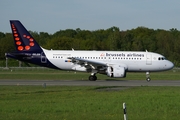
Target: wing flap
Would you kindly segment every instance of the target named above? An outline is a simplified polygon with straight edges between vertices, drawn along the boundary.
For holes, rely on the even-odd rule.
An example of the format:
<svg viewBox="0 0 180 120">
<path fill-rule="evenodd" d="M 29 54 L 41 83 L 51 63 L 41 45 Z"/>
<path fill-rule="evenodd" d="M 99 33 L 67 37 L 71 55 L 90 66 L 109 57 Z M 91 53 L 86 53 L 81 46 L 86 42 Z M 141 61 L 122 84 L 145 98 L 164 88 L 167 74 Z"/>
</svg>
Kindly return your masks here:
<svg viewBox="0 0 180 120">
<path fill-rule="evenodd" d="M 67 58 L 72 60 L 72 63 L 81 65 L 87 67 L 87 68 L 90 67 L 93 69 L 95 69 L 100 66 L 100 67 L 107 66 L 107 64 L 101 62 L 97 62 L 93 60 L 90 60 L 78 58 L 70 57 L 72 58 Z"/>
</svg>

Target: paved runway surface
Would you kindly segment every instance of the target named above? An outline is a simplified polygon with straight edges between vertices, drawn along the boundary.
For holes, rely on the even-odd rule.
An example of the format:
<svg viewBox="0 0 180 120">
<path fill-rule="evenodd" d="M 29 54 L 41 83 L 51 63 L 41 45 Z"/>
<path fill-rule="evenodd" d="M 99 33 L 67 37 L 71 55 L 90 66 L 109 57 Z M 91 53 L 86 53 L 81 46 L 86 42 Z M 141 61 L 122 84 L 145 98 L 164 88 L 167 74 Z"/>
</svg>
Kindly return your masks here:
<svg viewBox="0 0 180 120">
<path fill-rule="evenodd" d="M 46 86 L 50 85 L 69 86 L 180 86 L 180 80 L 156 80 L 148 82 L 144 80 L 117 80 L 119 81 L 111 80 L 99 80 L 95 81 L 81 80 L 0 80 L 0 85 L 42 85 L 46 84 Z"/>
</svg>

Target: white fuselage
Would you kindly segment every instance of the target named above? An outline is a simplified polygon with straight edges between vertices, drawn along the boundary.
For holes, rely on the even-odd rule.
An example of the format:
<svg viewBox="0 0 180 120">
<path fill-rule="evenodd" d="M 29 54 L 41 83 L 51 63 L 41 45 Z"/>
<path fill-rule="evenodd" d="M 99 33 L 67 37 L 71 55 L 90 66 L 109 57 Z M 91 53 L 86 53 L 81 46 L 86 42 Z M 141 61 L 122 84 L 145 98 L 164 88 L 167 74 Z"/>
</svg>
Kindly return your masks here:
<svg viewBox="0 0 180 120">
<path fill-rule="evenodd" d="M 127 51 L 82 51 L 76 51 L 56 50 L 43 50 L 47 58 L 50 62 L 56 66 L 61 69 L 68 70 L 76 70 L 73 68 L 77 68 L 77 64 L 70 62 L 69 58 L 73 57 L 76 58 L 93 61 L 95 62 L 102 63 L 109 65 L 120 65 L 125 67 L 126 69 L 126 71 L 144 71 L 148 72 L 153 71 L 163 71 L 171 69 L 174 66 L 173 63 L 165 59 L 165 57 L 159 54 L 151 52 L 147 52 Z M 85 71 L 83 66 L 81 69 L 80 67 L 81 67 L 79 64 L 79 71 Z"/>
<path fill-rule="evenodd" d="M 174 64 L 171 62 L 165 59 L 165 57 L 159 54 L 150 52 L 126 51 L 77 51 L 71 50 L 73 51 L 63 50 L 47 50 L 40 47 L 36 41 L 32 36 L 26 29 L 19 20 L 10 20 L 10 25 L 12 30 L 14 41 L 16 47 L 16 51 L 11 53 L 5 53 L 6 57 L 14 58 L 15 59 L 26 62 L 42 66 L 56 69 L 69 70 L 83 71 L 87 72 L 91 72 L 91 75 L 90 75 L 88 80 L 93 81 L 97 80 L 96 73 L 105 74 L 109 77 L 113 77 L 120 78 L 126 77 L 126 72 L 146 72 L 147 81 L 150 81 L 149 72 L 160 71 L 164 71 L 173 68 Z"/>
</svg>

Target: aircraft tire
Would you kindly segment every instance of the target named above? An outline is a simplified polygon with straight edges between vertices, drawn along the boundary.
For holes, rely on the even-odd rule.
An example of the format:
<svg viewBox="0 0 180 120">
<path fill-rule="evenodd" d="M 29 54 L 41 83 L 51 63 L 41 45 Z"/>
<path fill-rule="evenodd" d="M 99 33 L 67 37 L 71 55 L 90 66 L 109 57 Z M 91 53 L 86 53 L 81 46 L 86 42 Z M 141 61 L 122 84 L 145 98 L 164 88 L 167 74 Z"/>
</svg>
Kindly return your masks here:
<svg viewBox="0 0 180 120">
<path fill-rule="evenodd" d="M 91 76 L 93 75 L 89 76 L 89 80 L 92 81 L 96 81 L 97 79 L 97 77 L 95 76 Z"/>
<path fill-rule="evenodd" d="M 147 82 L 150 82 L 151 80 L 150 76 L 149 78 L 148 76 L 146 79 Z"/>
</svg>

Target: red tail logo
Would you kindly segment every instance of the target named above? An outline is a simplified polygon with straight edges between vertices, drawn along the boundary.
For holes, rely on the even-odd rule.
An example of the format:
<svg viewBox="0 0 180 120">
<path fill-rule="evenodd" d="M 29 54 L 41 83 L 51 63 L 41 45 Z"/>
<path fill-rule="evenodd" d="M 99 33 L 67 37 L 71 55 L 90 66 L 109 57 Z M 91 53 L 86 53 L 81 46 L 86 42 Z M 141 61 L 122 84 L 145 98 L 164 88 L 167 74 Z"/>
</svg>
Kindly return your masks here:
<svg viewBox="0 0 180 120">
<path fill-rule="evenodd" d="M 15 42 L 15 43 L 17 46 L 17 50 L 21 51 L 24 50 L 30 50 L 30 48 L 34 46 L 34 39 L 29 36 L 24 34 L 23 36 L 20 36 L 17 31 L 16 26 L 15 28 L 14 24 L 11 24 L 12 29 Z M 26 44 L 21 42 L 23 42 L 21 39 L 22 37 L 29 40 L 29 44 L 25 45 Z"/>
</svg>

